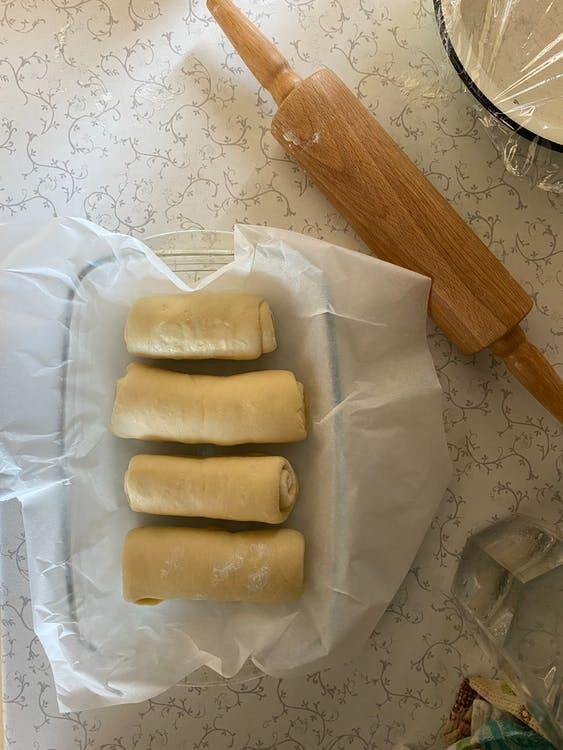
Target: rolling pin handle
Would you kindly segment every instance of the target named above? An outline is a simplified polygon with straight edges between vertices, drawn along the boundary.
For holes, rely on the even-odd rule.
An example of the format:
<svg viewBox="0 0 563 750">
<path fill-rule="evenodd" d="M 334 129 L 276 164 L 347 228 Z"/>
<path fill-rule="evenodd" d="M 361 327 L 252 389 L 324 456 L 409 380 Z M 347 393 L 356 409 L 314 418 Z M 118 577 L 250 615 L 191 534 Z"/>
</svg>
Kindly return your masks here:
<svg viewBox="0 0 563 750">
<path fill-rule="evenodd" d="M 291 91 L 301 82 L 301 78 L 293 71 L 288 62 L 278 50 L 236 6 L 231 0 L 207 0 L 208 9 L 231 42 L 249 69 L 264 88 L 270 92 L 276 102 L 279 106 Z"/>
<path fill-rule="evenodd" d="M 553 367 L 539 350 L 527 340 L 525 333 L 520 326 L 517 326 L 493 343 L 490 347 L 495 354 L 503 358 L 508 369 L 533 396 L 552 414 L 563 423 L 563 383 Z"/>
</svg>

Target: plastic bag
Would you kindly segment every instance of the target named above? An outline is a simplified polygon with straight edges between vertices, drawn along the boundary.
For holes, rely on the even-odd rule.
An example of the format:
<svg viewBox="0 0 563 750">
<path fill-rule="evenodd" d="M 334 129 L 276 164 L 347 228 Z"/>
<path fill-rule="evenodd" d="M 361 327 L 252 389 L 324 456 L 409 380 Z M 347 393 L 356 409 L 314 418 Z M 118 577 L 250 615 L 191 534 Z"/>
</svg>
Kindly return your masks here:
<svg viewBox="0 0 563 750">
<path fill-rule="evenodd" d="M 306 592 L 298 601 L 269 606 L 172 600 L 150 608 L 125 603 L 121 596 L 120 553 L 124 534 L 134 525 L 167 521 L 130 512 L 123 491 L 123 474 L 132 453 L 159 450 L 158 446 L 117 439 L 107 431 L 115 383 L 130 359 L 123 342 L 123 327 L 130 303 L 142 295 L 190 291 L 143 243 L 77 219 L 61 219 L 32 232 L 28 228 L 4 227 L 0 240 L 0 336 L 4 358 L 0 361 L 2 498 L 17 496 L 22 503 L 29 562 L 34 626 L 51 663 L 62 711 L 144 700 L 164 690 L 204 664 L 225 676 L 235 675 L 248 658 L 266 673 L 282 677 L 317 670 L 356 653 L 386 608 L 407 571 L 445 489 L 450 467 L 441 418 L 441 393 L 425 339 L 428 278 L 296 233 L 262 227 L 236 227 L 235 260 L 198 283 L 200 289 L 253 291 L 268 298 L 277 322 L 279 350 L 255 363 L 187 363 L 184 369 L 219 373 L 245 369 L 282 367 L 294 370 L 307 389 L 312 427 L 306 443 L 280 448 L 296 468 L 302 486 L 299 501 L 287 525 L 302 530 L 306 539 Z"/>
<path fill-rule="evenodd" d="M 563 193 L 563 146 L 563 3 L 550 0 L 434 0 L 441 36 L 452 64 L 464 83 L 485 109 L 481 118 L 510 173 L 531 178 L 537 186 L 551 192 Z"/>
</svg>

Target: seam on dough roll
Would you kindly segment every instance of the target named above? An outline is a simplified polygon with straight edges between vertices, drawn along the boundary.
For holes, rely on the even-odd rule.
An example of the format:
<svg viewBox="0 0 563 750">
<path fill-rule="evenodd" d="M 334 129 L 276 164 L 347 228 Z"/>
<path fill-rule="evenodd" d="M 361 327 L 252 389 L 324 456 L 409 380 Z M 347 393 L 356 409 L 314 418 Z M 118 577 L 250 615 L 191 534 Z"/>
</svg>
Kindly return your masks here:
<svg viewBox="0 0 563 750">
<path fill-rule="evenodd" d="M 250 602 L 281 602 L 298 598 L 303 593 L 304 577 L 304 537 L 299 531 L 288 529 L 230 532 L 221 530 L 166 526 L 132 528 L 125 537 L 122 555 L 122 575 L 123 595 L 126 601 L 141 604 L 155 604 L 162 600 L 179 598 Z"/>
<path fill-rule="evenodd" d="M 207 518 L 280 524 L 286 520 L 296 501 L 298 492 L 298 482 L 290 463 L 282 456 L 217 456 L 204 458 L 185 456 L 139 454 L 132 457 L 125 475 L 124 488 L 130 506 L 133 511 L 159 515 Z"/>
<path fill-rule="evenodd" d="M 275 351 L 277 347 L 274 318 L 269 305 L 266 301 L 262 301 L 259 307 L 259 316 L 262 338 L 262 353 L 269 353 Z"/>
<path fill-rule="evenodd" d="M 307 396 L 303 384 L 297 380 L 297 386 L 299 394 L 299 410 L 298 412 L 300 420 L 300 424 L 303 431 L 307 434 L 308 428 L 308 423 L 307 425 L 308 418 L 307 414 L 308 410 Z"/>
</svg>

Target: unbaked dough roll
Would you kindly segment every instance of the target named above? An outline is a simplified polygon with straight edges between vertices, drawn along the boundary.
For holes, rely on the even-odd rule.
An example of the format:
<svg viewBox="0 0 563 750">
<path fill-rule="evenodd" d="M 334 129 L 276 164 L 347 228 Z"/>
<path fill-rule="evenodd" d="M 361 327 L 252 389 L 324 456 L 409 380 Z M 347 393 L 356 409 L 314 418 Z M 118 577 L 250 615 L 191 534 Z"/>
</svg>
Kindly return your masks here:
<svg viewBox="0 0 563 750">
<path fill-rule="evenodd" d="M 124 544 L 122 557 L 123 595 L 125 600 L 139 604 L 156 604 L 165 599 L 181 598 L 252 602 L 278 602 L 294 599 L 300 596 L 303 590 L 304 562 L 304 538 L 300 532 L 290 529 L 231 532 L 213 529 L 198 529 L 186 527 L 155 526 L 136 528 L 128 532 Z"/>
<path fill-rule="evenodd" d="M 131 510 L 151 514 L 262 522 L 273 524 L 281 523 L 286 520 L 295 503 L 298 490 L 297 478 L 289 462 L 284 458 L 276 456 L 238 456 L 199 458 L 190 457 L 140 454 L 131 459 L 125 477 L 125 490 Z"/>
<path fill-rule="evenodd" d="M 249 443 L 283 443 L 303 440 L 307 435 L 303 387 L 290 371 L 272 370 L 247 373 L 223 377 L 179 373 L 132 362 L 117 384 L 111 424 L 112 431 L 119 437 L 188 443 L 210 443 L 220 445 L 231 445 Z"/>
<path fill-rule="evenodd" d="M 262 297 L 248 294 L 224 293 L 189 293 L 164 296 L 147 297 L 139 300 L 132 306 L 126 323 L 125 338 L 128 351 L 133 354 L 149 358 L 202 359 L 212 358 L 242 360 L 250 360 L 277 349 L 273 319 L 269 305 Z"/>
</svg>

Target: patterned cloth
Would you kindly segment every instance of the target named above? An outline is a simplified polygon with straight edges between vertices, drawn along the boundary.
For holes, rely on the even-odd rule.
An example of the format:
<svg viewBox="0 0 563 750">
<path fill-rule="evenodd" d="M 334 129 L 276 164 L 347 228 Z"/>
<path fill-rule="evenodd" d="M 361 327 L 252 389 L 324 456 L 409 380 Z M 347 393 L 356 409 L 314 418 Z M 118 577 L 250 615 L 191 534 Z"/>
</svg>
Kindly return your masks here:
<svg viewBox="0 0 563 750">
<path fill-rule="evenodd" d="M 449 750 L 554 750 L 554 746 L 527 726 L 508 714 L 498 719 L 493 719 L 487 722 L 468 738 L 462 739 L 450 746 Z"/>
<path fill-rule="evenodd" d="M 444 732 L 444 739 L 450 744 L 448 750 L 554 750 L 553 745 L 538 732 L 539 727 L 507 683 L 503 681 L 483 678 L 470 678 L 463 681 L 458 691 L 457 696 Z M 480 696 L 485 692 L 489 700 L 483 700 Z"/>
</svg>

